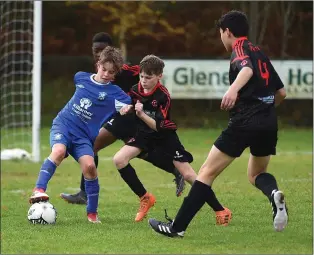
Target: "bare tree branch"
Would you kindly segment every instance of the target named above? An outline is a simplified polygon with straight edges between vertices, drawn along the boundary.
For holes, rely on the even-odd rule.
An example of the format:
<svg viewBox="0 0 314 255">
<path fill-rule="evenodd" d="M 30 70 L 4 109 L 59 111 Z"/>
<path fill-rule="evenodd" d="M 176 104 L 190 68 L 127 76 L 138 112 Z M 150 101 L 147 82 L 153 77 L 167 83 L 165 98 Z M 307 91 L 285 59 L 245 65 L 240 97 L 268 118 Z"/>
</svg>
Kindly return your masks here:
<svg viewBox="0 0 314 255">
<path fill-rule="evenodd" d="M 264 11 L 263 9 L 263 14 L 261 15 L 263 20 L 262 21 L 261 27 L 258 39 L 257 44 L 261 45 L 263 42 L 267 26 L 268 20 L 270 10 L 270 6 L 273 4 L 270 2 L 265 2 Z"/>
</svg>

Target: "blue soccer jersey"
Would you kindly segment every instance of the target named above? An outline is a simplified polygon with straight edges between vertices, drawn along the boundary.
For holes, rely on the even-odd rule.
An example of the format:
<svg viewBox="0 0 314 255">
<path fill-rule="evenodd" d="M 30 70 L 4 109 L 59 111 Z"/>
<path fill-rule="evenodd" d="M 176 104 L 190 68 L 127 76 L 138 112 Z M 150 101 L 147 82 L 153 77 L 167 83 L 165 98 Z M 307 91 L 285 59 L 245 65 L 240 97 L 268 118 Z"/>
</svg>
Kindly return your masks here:
<svg viewBox="0 0 314 255">
<path fill-rule="evenodd" d="M 74 132 L 80 133 L 84 132 L 90 139 L 94 141 L 98 134 L 99 130 L 104 122 L 108 120 L 116 112 L 120 110 L 123 105 L 132 103 L 130 97 L 118 86 L 111 84 L 102 84 L 95 81 L 94 78 L 95 74 L 83 72 L 77 72 L 74 77 L 74 81 L 76 89 L 74 94 L 67 104 L 65 106 L 58 114 L 55 121 L 60 121 L 65 124 L 69 124 L 69 128 Z"/>
<path fill-rule="evenodd" d="M 83 72 L 77 72 L 74 77 L 74 81 L 76 89 L 73 96 L 53 121 L 50 136 L 50 141 L 51 147 L 57 143 L 62 143 L 67 147 L 67 151 L 77 160 L 83 155 L 89 155 L 93 156 L 93 144 L 97 136 L 102 125 L 109 120 L 111 116 L 121 109 L 122 106 L 126 104 L 131 104 L 131 98 L 119 87 L 110 83 L 106 84 L 99 83 L 94 80 L 95 74 Z"/>
</svg>

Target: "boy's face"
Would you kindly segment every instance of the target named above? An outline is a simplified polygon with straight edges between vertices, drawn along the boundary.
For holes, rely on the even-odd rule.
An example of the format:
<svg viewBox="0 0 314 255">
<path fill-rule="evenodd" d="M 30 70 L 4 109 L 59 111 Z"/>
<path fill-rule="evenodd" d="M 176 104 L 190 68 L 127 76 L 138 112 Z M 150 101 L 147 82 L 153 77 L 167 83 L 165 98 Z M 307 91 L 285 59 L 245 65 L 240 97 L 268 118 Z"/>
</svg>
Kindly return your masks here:
<svg viewBox="0 0 314 255">
<path fill-rule="evenodd" d="M 97 75 L 99 79 L 100 79 L 102 83 L 107 83 L 113 80 L 116 74 L 116 72 L 112 63 L 108 62 L 105 62 L 102 66 L 98 61 L 97 66 Z"/>
<path fill-rule="evenodd" d="M 151 89 L 155 87 L 160 79 L 162 78 L 162 74 L 158 75 L 149 75 L 144 72 L 141 72 L 140 75 L 140 82 L 143 88 L 146 89 Z"/>
<path fill-rule="evenodd" d="M 98 42 L 94 42 L 92 46 L 92 51 L 95 62 L 97 62 L 99 59 L 101 52 L 109 45 L 106 43 Z"/>
<path fill-rule="evenodd" d="M 220 27 L 220 32 L 221 40 L 223 44 L 227 51 L 233 50 L 232 49 L 232 43 L 230 39 L 231 35 L 229 30 L 227 27 L 224 32 Z"/>
</svg>

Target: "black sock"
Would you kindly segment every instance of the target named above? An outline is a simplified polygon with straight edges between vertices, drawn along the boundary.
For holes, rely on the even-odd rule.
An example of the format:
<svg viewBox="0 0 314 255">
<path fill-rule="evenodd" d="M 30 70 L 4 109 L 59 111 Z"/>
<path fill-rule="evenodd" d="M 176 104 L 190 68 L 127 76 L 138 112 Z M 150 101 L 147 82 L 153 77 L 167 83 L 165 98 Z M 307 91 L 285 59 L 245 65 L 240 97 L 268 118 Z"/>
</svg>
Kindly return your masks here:
<svg viewBox="0 0 314 255">
<path fill-rule="evenodd" d="M 85 179 L 83 173 L 81 177 L 81 182 L 80 187 L 81 191 L 85 192 Z M 94 160 L 96 168 L 98 167 L 98 155 L 95 155 L 94 158 Z"/>
<path fill-rule="evenodd" d="M 216 197 L 216 196 L 212 189 L 211 188 L 212 193 L 212 194 L 204 199 L 206 199 L 206 203 L 216 212 L 219 211 L 223 211 L 224 209 L 224 208 L 220 203 Z M 210 186 L 208 187 L 212 188 Z"/>
<path fill-rule="evenodd" d="M 169 173 L 172 173 L 175 177 L 176 175 L 175 168 L 172 158 L 159 152 L 155 150 L 156 151 L 153 151 L 149 152 L 145 158 L 143 158 L 144 160 L 149 162 L 153 164 L 155 166 Z"/>
<path fill-rule="evenodd" d="M 94 162 L 97 169 L 98 167 L 98 161 L 99 159 L 97 153 L 94 157 Z"/>
<path fill-rule="evenodd" d="M 81 182 L 80 187 L 81 191 L 85 192 L 85 179 L 83 173 L 81 176 Z"/>
<path fill-rule="evenodd" d="M 175 231 L 182 232 L 180 231 L 185 231 L 192 220 L 196 214 L 201 208 L 204 204 L 207 199 L 208 201 L 208 198 L 215 198 L 215 195 L 210 186 L 207 185 L 201 182 L 196 180 L 193 184 L 189 193 L 187 197 L 185 197 L 182 205 L 177 214 L 173 223 L 173 227 Z"/>
<path fill-rule="evenodd" d="M 278 190 L 278 188 L 276 180 L 274 176 L 268 173 L 262 173 L 258 175 L 255 180 L 255 186 L 260 190 L 268 197 L 269 201 L 271 201 L 271 197 L 273 189 L 274 190 Z"/>
<path fill-rule="evenodd" d="M 147 191 L 146 190 L 141 182 L 138 177 L 133 167 L 129 164 L 127 166 L 123 168 L 118 170 L 120 174 L 123 179 L 128 185 L 135 194 L 139 197 L 141 197 L 145 195 Z"/>
</svg>

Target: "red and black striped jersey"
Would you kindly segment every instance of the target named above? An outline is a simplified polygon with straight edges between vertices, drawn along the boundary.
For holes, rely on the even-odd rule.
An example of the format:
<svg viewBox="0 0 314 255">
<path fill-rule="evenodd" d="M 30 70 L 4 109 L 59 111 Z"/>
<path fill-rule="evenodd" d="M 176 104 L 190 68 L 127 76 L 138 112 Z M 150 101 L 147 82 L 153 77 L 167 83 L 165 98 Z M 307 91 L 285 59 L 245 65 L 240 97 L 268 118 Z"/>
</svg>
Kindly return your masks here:
<svg viewBox="0 0 314 255">
<path fill-rule="evenodd" d="M 131 96 L 134 106 L 138 99 L 143 105 L 143 110 L 145 113 L 156 121 L 156 125 L 158 132 L 167 130 L 172 131 L 176 130 L 176 125 L 170 119 L 171 100 L 170 95 L 166 87 L 159 83 L 155 86 L 154 90 L 148 93 L 145 93 L 143 88 L 139 81 L 139 83 L 133 86 L 129 94 Z M 138 118 L 139 124 L 137 129 L 141 132 L 150 133 L 154 133 L 157 131 L 152 130 L 147 124 Z"/>
<path fill-rule="evenodd" d="M 259 113 L 264 113 L 268 111 L 273 111 L 274 109 L 275 94 L 277 90 L 283 88 L 284 86 L 280 78 L 269 59 L 259 47 L 252 44 L 245 36 L 237 39 L 233 45 L 233 49 L 230 62 L 229 76 L 230 86 L 234 82 L 242 68 L 247 67 L 251 68 L 253 71 L 253 75 L 244 87 L 238 92 L 238 98 L 234 107 L 230 111 L 230 124 L 237 125 L 237 124 L 241 125 L 245 122 L 250 122 L 250 118 L 254 118 L 255 115 L 259 115 Z"/>
</svg>

